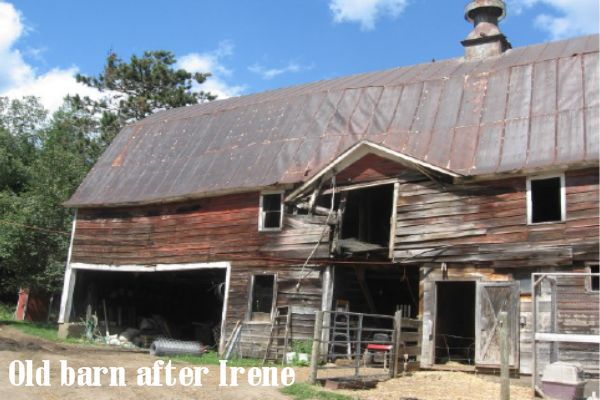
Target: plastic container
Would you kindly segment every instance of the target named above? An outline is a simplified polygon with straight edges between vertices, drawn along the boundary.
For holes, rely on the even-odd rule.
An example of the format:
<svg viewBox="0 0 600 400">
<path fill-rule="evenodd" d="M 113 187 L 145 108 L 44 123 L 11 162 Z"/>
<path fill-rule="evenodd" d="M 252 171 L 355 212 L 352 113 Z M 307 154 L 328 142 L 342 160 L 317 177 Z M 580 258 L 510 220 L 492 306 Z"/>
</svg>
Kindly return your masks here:
<svg viewBox="0 0 600 400">
<path fill-rule="evenodd" d="M 286 364 L 292 364 L 296 358 L 296 352 L 287 352 L 285 355 Z"/>
<path fill-rule="evenodd" d="M 542 378 L 542 388 L 544 395 L 551 399 L 562 400 L 578 400 L 583 398 L 583 394 L 585 383 L 581 366 L 575 363 L 556 362 L 546 366 Z"/>
</svg>

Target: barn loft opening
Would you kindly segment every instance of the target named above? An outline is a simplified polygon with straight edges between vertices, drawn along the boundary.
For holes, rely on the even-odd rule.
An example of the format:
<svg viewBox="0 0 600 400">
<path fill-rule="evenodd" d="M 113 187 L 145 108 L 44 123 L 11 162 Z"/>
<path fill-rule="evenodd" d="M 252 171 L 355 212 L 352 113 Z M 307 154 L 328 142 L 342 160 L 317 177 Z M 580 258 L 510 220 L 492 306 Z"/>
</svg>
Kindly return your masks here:
<svg viewBox="0 0 600 400">
<path fill-rule="evenodd" d="M 356 239 L 360 241 L 384 246 L 388 246 L 390 233 L 390 221 L 392 209 L 393 197 L 393 185 L 383 185 L 359 190 L 349 191 L 347 197 L 341 236 L 343 240 L 348 239 Z"/>
<path fill-rule="evenodd" d="M 351 265 L 335 266 L 334 279 L 334 305 L 337 300 L 348 301 L 350 311 L 377 314 L 393 315 L 398 310 L 402 310 L 405 316 L 416 318 L 418 313 L 419 291 L 419 269 L 412 267 L 392 268 L 379 266 Z"/>
<path fill-rule="evenodd" d="M 473 365 L 475 357 L 475 316 L 476 282 L 465 282 L 445 281 L 436 283 L 436 299 L 435 340 L 435 364 L 442 364 L 450 362 Z"/>
<path fill-rule="evenodd" d="M 335 229 L 337 248 L 333 249 L 337 254 L 348 255 L 379 252 L 386 255 L 389 248 L 391 220 L 393 203 L 394 184 L 385 184 L 365 188 L 344 190 L 335 194 L 335 210 L 341 212 L 341 217 L 337 222 Z M 331 203 L 331 194 L 320 196 L 318 204 L 322 210 L 330 209 Z"/>
<path fill-rule="evenodd" d="M 74 294 L 71 321 L 85 321 L 87 310 L 98 317 L 99 333 L 105 334 L 105 321 L 108 321 L 108 335 L 131 336 L 130 341 L 139 347 L 148 347 L 156 337 L 163 336 L 184 340 L 192 340 L 199 341 L 206 345 L 218 347 L 224 299 L 226 273 L 225 269 L 201 269 L 203 270 L 156 272 L 125 272 L 78 270 Z M 106 316 L 103 310 L 106 305 Z"/>
<path fill-rule="evenodd" d="M 553 222 L 562 220 L 562 209 L 561 180 L 560 176 L 542 179 L 531 179 L 530 183 L 531 219 L 531 223 Z"/>
</svg>

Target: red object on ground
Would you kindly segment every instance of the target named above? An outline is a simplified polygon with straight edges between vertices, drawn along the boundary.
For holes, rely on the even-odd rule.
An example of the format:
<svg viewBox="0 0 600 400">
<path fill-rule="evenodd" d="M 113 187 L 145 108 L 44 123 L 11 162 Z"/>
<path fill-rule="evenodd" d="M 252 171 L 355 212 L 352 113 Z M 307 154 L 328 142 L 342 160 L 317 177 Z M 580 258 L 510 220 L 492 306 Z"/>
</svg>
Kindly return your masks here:
<svg viewBox="0 0 600 400">
<path fill-rule="evenodd" d="M 389 351 L 391 351 L 392 345 L 371 344 L 368 344 L 367 349 L 370 350 Z"/>
</svg>

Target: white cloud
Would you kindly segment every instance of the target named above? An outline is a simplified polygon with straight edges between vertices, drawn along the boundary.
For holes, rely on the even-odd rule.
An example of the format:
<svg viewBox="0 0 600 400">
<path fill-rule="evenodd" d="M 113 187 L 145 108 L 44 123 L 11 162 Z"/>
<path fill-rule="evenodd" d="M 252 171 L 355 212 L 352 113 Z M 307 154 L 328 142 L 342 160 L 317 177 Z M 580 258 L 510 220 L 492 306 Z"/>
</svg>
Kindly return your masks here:
<svg viewBox="0 0 600 400">
<path fill-rule="evenodd" d="M 55 68 L 43 74 L 38 74 L 34 67 L 26 62 L 20 50 L 15 48 L 15 44 L 26 31 L 22 15 L 12 4 L 0 1 L 0 50 L 0 96 L 6 96 L 14 98 L 30 95 L 39 97 L 43 105 L 51 112 L 55 111 L 62 103 L 63 98 L 68 94 L 78 94 L 93 96 L 98 96 L 98 91 L 76 82 L 75 75 L 79 70 L 75 67 L 65 69 Z"/>
<path fill-rule="evenodd" d="M 315 66 L 311 65 L 301 65 L 294 62 L 289 62 L 286 66 L 279 68 L 268 68 L 262 65 L 257 63 L 249 67 L 248 70 L 256 74 L 260 75 L 262 79 L 268 80 L 285 73 L 295 73 L 312 69 Z"/>
<path fill-rule="evenodd" d="M 598 32 L 599 24 L 599 4 L 598 0 L 510 0 L 508 12 L 513 12 L 518 15 L 527 9 L 537 5 L 543 5 L 549 8 L 555 12 L 551 14 L 545 12 L 537 15 L 534 21 L 536 28 L 547 32 L 552 39 L 560 39 L 585 34 Z"/>
<path fill-rule="evenodd" d="M 179 58 L 177 67 L 182 68 L 190 72 L 200 72 L 204 73 L 209 72 L 212 74 L 202 85 L 195 84 L 194 90 L 202 90 L 210 92 L 217 95 L 219 99 L 224 99 L 229 97 L 238 96 L 242 94 L 246 87 L 241 85 L 231 85 L 225 79 L 232 76 L 232 71 L 223 64 L 223 58 L 227 58 L 233 54 L 233 45 L 231 41 L 222 41 L 216 49 L 212 51 L 203 53 L 189 53 Z"/>
<path fill-rule="evenodd" d="M 95 89 L 78 83 L 74 77 L 78 71 L 77 67 L 72 67 L 68 69 L 62 69 L 56 68 L 51 70 L 46 73 L 27 80 L 14 87 L 7 90 L 1 95 L 13 98 L 20 98 L 24 96 L 35 96 L 40 98 L 44 107 L 52 112 L 56 110 L 62 105 L 64 97 L 68 94 L 78 94 L 95 98 L 101 97 L 100 93 Z"/>
<path fill-rule="evenodd" d="M 344 22 L 359 22 L 362 30 L 370 30 L 374 28 L 376 20 L 382 16 L 388 16 L 396 19 L 404 10 L 409 0 L 329 0 L 329 7 L 334 16 L 334 21 L 339 23 Z"/>
</svg>

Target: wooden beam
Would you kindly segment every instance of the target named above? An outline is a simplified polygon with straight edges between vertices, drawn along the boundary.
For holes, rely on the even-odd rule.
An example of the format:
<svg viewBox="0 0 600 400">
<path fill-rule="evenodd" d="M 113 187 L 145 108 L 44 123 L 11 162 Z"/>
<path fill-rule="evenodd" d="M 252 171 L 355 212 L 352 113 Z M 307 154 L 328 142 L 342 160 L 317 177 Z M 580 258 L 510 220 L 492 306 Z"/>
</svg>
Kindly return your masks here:
<svg viewBox="0 0 600 400">
<path fill-rule="evenodd" d="M 377 314 L 377 310 L 364 276 L 365 272 L 364 268 L 360 268 L 354 265 L 354 269 L 357 277 L 357 280 L 365 298 L 367 302 L 369 309 L 372 314 Z"/>
</svg>

